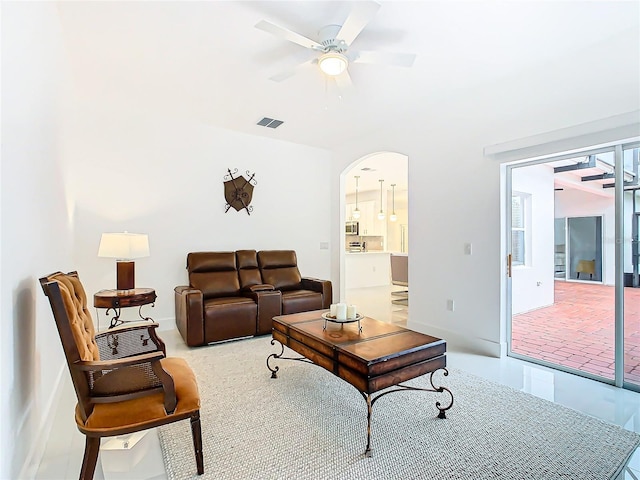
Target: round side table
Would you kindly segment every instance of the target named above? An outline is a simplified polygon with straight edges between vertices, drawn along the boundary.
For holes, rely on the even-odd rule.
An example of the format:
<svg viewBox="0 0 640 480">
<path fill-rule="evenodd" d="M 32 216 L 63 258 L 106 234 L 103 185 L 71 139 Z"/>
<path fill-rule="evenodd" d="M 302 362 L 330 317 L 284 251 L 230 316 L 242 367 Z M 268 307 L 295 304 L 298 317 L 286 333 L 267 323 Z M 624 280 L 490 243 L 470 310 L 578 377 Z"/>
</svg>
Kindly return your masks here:
<svg viewBox="0 0 640 480">
<path fill-rule="evenodd" d="M 109 329 L 126 322 L 120 319 L 121 309 L 131 307 L 139 307 L 138 314 L 142 320 L 153 321 L 152 317 L 146 317 L 141 314 L 142 307 L 149 304 L 153 307 L 157 297 L 154 289 L 150 288 L 137 288 L 128 290 L 101 290 L 94 294 L 94 308 L 106 308 L 106 315 L 109 315 L 109 311 L 113 309 L 115 316 L 111 319 Z"/>
</svg>

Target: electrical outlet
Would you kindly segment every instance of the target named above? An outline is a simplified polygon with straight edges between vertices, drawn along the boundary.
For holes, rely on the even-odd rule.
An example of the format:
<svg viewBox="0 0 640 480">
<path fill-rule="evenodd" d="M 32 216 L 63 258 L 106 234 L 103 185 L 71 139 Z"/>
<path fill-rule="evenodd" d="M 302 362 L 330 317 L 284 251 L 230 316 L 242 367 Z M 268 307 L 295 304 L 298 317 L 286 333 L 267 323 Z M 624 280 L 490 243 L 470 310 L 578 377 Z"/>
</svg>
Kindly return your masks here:
<svg viewBox="0 0 640 480">
<path fill-rule="evenodd" d="M 464 251 L 465 255 L 472 255 L 472 243 L 465 243 L 464 247 Z"/>
<path fill-rule="evenodd" d="M 452 299 L 448 299 L 447 302 L 447 310 L 452 311 L 453 313 L 454 309 L 454 300 Z"/>
<path fill-rule="evenodd" d="M 329 248 L 329 242 L 320 242 L 320 249 L 324 250 L 328 250 Z"/>
</svg>

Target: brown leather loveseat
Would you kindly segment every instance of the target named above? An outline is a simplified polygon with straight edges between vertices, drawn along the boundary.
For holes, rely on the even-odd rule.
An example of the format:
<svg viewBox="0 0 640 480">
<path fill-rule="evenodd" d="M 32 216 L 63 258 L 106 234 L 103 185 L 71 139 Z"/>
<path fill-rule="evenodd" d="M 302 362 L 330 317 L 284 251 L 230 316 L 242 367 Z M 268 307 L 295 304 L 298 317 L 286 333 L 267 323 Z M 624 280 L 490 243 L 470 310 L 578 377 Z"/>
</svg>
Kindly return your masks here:
<svg viewBox="0 0 640 480">
<path fill-rule="evenodd" d="M 189 285 L 175 287 L 175 307 L 177 327 L 188 346 L 195 346 L 242 337 L 267 334 L 271 332 L 271 320 L 276 315 L 321 309 L 328 309 L 332 301 L 332 286 L 330 281 L 302 277 L 298 269 L 296 253 L 291 250 L 272 250 L 268 251 L 240 250 L 235 252 L 191 252 L 187 257 Z"/>
</svg>

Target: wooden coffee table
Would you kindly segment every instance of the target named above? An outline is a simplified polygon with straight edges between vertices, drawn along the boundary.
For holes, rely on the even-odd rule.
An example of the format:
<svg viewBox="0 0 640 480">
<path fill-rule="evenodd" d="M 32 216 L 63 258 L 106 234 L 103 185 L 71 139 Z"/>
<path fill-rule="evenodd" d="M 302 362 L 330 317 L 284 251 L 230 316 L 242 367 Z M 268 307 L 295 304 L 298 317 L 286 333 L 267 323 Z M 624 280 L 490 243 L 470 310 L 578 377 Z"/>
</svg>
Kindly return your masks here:
<svg viewBox="0 0 640 480">
<path fill-rule="evenodd" d="M 271 364 L 277 359 L 296 360 L 314 364 L 324 368 L 353 386 L 362 394 L 367 404 L 367 443 L 365 455 L 371 456 L 371 424 L 372 408 L 376 400 L 384 395 L 397 391 L 415 390 L 433 392 L 447 392 L 452 400 L 444 407 L 439 401 L 435 403 L 439 418 L 446 418 L 446 412 L 453 404 L 453 394 L 448 388 L 434 385 L 433 374 L 441 368 L 448 375 L 446 368 L 446 342 L 441 339 L 420 333 L 392 324 L 365 317 L 361 321 L 362 332 L 355 324 L 331 324 L 325 328 L 325 322 L 321 316 L 324 310 L 315 311 L 274 317 L 271 344 L 281 343 L 281 352 L 267 356 L 267 367 L 272 373 L 272 378 L 276 378 L 280 367 Z M 430 379 L 431 389 L 412 387 L 401 383 L 428 373 L 432 374 Z M 285 346 L 299 353 L 302 357 L 284 357 Z M 375 396 L 371 394 L 384 390 Z"/>
</svg>

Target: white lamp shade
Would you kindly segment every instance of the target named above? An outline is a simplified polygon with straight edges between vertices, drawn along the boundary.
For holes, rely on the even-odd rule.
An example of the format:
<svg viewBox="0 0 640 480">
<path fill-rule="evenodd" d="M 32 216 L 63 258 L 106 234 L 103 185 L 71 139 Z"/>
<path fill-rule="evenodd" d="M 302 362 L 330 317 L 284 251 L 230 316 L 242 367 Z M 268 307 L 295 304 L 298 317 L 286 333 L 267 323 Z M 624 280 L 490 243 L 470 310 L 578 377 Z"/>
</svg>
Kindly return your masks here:
<svg viewBox="0 0 640 480">
<path fill-rule="evenodd" d="M 150 256 L 148 239 L 148 235 L 144 234 L 138 234 L 125 232 L 123 233 L 103 233 L 101 239 L 99 247 L 98 256 L 119 259 L 132 259 Z"/>
<path fill-rule="evenodd" d="M 329 52 L 324 54 L 320 57 L 318 61 L 318 65 L 322 72 L 330 76 L 336 76 L 342 74 L 347 67 L 348 63 L 347 58 L 343 55 L 339 53 L 335 52 Z"/>
</svg>

